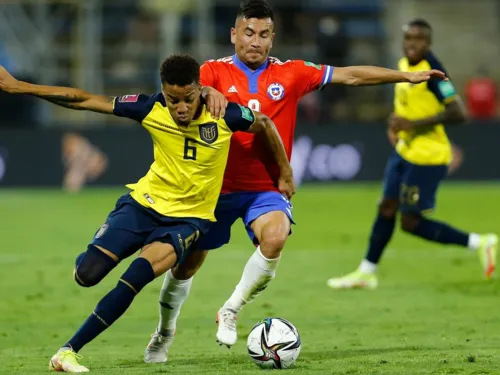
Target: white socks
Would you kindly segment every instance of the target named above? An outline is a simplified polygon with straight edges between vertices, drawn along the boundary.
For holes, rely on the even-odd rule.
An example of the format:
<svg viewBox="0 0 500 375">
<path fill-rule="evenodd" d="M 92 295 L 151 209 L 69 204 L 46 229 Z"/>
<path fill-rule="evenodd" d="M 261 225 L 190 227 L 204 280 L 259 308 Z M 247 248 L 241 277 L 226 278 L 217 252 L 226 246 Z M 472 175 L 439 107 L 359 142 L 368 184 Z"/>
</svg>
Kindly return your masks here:
<svg viewBox="0 0 500 375">
<path fill-rule="evenodd" d="M 472 250 L 476 250 L 480 247 L 481 243 L 481 236 L 478 234 L 474 233 L 470 233 L 469 235 L 468 244 L 468 248 Z"/>
<path fill-rule="evenodd" d="M 176 322 L 183 304 L 189 294 L 193 278 L 186 280 L 177 280 L 173 275 L 171 269 L 166 273 L 160 296 L 160 321 L 158 327 L 158 332 L 163 335 L 174 335 L 176 327 Z"/>
<path fill-rule="evenodd" d="M 264 257 L 260 250 L 260 245 L 249 259 L 245 267 L 241 278 L 233 293 L 224 305 L 224 308 L 229 308 L 238 312 L 241 310 L 242 306 L 254 300 L 267 286 L 274 277 L 281 257 L 274 259 L 268 259 Z"/>
<path fill-rule="evenodd" d="M 365 259 L 363 259 L 359 267 L 359 271 L 366 274 L 375 273 L 377 269 L 377 264 L 371 262 Z"/>
</svg>

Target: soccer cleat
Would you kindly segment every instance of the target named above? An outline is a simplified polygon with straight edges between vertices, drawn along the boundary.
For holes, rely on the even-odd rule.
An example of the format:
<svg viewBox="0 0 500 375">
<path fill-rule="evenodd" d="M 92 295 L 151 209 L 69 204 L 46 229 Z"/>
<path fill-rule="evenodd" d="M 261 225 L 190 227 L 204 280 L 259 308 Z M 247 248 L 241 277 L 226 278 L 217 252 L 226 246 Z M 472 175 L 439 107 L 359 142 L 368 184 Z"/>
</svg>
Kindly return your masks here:
<svg viewBox="0 0 500 375">
<path fill-rule="evenodd" d="M 375 289 L 378 285 L 378 281 L 377 276 L 373 273 L 364 273 L 359 270 L 357 270 L 351 273 L 350 273 L 345 276 L 337 278 L 330 278 L 327 282 L 328 286 L 333 289 Z"/>
<path fill-rule="evenodd" d="M 236 321 L 237 319 L 236 311 L 228 308 L 221 308 L 217 313 L 216 318 L 216 322 L 218 325 L 218 329 L 216 335 L 216 340 L 219 345 L 226 345 L 228 348 L 236 343 L 237 339 Z"/>
<path fill-rule="evenodd" d="M 83 357 L 74 352 L 71 348 L 62 348 L 52 357 L 49 363 L 49 370 L 59 372 L 67 372 L 76 373 L 89 372 L 88 368 L 81 365 L 77 362 Z"/>
<path fill-rule="evenodd" d="M 485 235 L 481 235 L 480 246 L 477 251 L 486 278 L 489 279 L 493 276 L 496 268 L 496 259 L 498 244 L 499 239 L 497 235 L 493 234 L 487 234 Z"/>
<path fill-rule="evenodd" d="M 175 336 L 175 332 L 173 335 L 162 336 L 158 331 L 152 334 L 151 339 L 148 345 L 145 350 L 144 357 L 144 363 L 162 363 L 167 362 L 168 356 L 168 350 L 172 344 Z"/>
</svg>

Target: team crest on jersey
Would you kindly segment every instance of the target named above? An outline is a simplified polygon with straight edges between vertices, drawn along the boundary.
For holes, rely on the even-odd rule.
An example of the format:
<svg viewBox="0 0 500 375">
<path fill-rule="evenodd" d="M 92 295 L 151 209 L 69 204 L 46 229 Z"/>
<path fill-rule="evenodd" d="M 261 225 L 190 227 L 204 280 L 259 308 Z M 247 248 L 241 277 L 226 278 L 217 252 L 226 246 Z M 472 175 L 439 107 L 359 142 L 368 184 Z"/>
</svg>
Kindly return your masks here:
<svg viewBox="0 0 500 375">
<path fill-rule="evenodd" d="M 268 88 L 267 92 L 269 97 L 273 100 L 277 101 L 278 100 L 282 99 L 285 93 L 284 87 L 281 84 L 277 83 L 272 83 Z"/>
<path fill-rule="evenodd" d="M 209 144 L 213 143 L 217 140 L 218 136 L 218 128 L 217 123 L 209 123 L 199 126 L 200 138 L 205 142 Z"/>
<path fill-rule="evenodd" d="M 103 224 L 97 232 L 96 231 L 95 238 L 97 239 L 103 236 L 104 234 L 107 230 L 109 226 L 108 224 Z"/>
<path fill-rule="evenodd" d="M 139 94 L 134 94 L 132 95 L 124 95 L 118 98 L 118 101 L 124 103 L 130 103 L 137 102 L 139 97 Z"/>
</svg>

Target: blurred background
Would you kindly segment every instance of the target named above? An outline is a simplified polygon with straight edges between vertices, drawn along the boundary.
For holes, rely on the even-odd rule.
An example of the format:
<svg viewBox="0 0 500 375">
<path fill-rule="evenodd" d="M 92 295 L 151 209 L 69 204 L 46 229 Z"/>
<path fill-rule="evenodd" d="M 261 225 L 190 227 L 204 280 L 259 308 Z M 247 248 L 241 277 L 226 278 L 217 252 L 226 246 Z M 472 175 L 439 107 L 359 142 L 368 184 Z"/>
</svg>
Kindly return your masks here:
<svg viewBox="0 0 500 375">
<path fill-rule="evenodd" d="M 393 85 L 365 88 L 328 87 L 325 91 L 308 95 L 301 101 L 292 161 L 297 182 L 304 183 L 293 198 L 295 225 L 275 282 L 237 320 L 241 339 L 230 353 L 214 345 L 214 313 L 232 291 L 253 248 L 242 225 L 233 226 L 231 244 L 211 254 L 199 274 L 179 320 L 180 331 L 166 369 L 145 367 L 141 355 L 157 320 L 157 300 L 162 281 L 160 277 L 139 296 L 124 318 L 84 351 L 84 364 L 104 374 L 209 374 L 222 373 L 255 374 L 255 367 L 246 358 L 246 332 L 265 316 L 279 316 L 291 320 L 300 330 L 304 346 L 298 365 L 300 374 L 499 374 L 498 336 L 500 320 L 495 313 L 500 295 L 499 280 L 485 284 L 475 253 L 454 247 L 445 248 L 396 231 L 380 270 L 381 286 L 375 293 L 334 293 L 325 286 L 327 279 L 353 270 L 363 256 L 376 209 L 385 163 L 392 150 L 386 134 L 386 120 L 392 110 Z M 62 109 L 34 98 L 0 95 L 0 374 L 42 374 L 52 353 L 67 339 L 130 263 L 126 260 L 95 288 L 83 290 L 71 280 L 75 256 L 83 251 L 129 183 L 143 176 L 153 159 L 150 136 L 139 125 L 126 119 Z M 402 24 L 415 17 L 426 17 L 434 28 L 434 50 L 450 74 L 469 111 L 471 122 L 447 129 L 455 146 L 453 171 L 439 193 L 436 217 L 464 230 L 481 233 L 498 232 L 499 190 L 500 168 L 498 147 L 500 138 L 497 89 L 500 78 L 500 0 L 269 0 L 276 12 L 276 38 L 272 55 L 282 60 L 299 59 L 334 65 L 372 64 L 395 68 L 401 55 Z M 0 0 L 0 63 L 20 79 L 41 84 L 74 86 L 110 96 L 158 91 L 160 61 L 172 52 L 189 52 L 201 60 L 233 55 L 229 34 L 240 0 Z"/>
<path fill-rule="evenodd" d="M 0 5 L 0 63 L 20 79 L 40 84 L 67 85 L 113 96 L 139 92 L 152 93 L 159 90 L 158 68 L 162 59 L 171 53 L 181 51 L 191 53 L 201 61 L 234 54 L 229 34 L 239 4 L 239 0 L 84 0 L 1 0 Z M 500 78 L 498 63 L 500 56 L 500 2 L 494 0 L 338 0 L 270 0 L 276 14 L 276 38 L 272 55 L 282 60 L 301 59 L 338 66 L 368 64 L 395 68 L 401 55 L 402 25 L 413 17 L 426 17 L 434 27 L 434 51 L 444 64 L 468 107 L 473 123 L 450 131 L 457 146 L 457 160 L 464 163 L 454 175 L 459 179 L 485 179 L 500 178 L 499 166 L 476 165 L 486 157 L 467 150 L 494 150 L 500 129 L 497 125 L 500 113 L 496 88 Z M 0 95 L 0 185 L 56 185 L 63 181 L 69 189 L 77 190 L 86 183 L 114 185 L 139 177 L 151 160 L 150 143 L 146 134 L 136 129 L 130 121 L 102 115 L 67 110 L 30 97 Z M 294 163 L 299 180 L 380 180 L 387 153 L 391 151 L 382 127 L 392 108 L 393 85 L 365 88 L 328 87 L 324 92 L 310 94 L 301 100 Z M 38 171 L 27 176 L 22 170 L 27 165 Z M 78 165 L 73 175 L 67 176 L 68 165 Z M 125 123 L 130 130 L 117 127 Z M 137 155 L 143 155 L 145 160 L 137 160 Z M 126 152 L 135 147 L 135 153 Z"/>
</svg>

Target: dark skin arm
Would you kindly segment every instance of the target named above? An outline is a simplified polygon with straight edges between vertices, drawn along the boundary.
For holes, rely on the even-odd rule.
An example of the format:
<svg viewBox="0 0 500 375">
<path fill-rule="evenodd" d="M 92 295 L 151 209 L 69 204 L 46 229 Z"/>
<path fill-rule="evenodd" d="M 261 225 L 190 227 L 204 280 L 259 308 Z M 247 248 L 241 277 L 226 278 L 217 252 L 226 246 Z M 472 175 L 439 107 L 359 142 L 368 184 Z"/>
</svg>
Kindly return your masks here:
<svg viewBox="0 0 500 375">
<path fill-rule="evenodd" d="M 261 134 L 265 142 L 268 149 L 272 154 L 279 168 L 280 174 L 278 182 L 278 190 L 289 199 L 292 197 L 295 192 L 295 188 L 292 168 L 289 162 L 283 143 L 274 123 L 270 118 L 263 114 L 258 112 L 254 112 L 255 116 L 255 121 L 246 132 Z"/>
<path fill-rule="evenodd" d="M 451 125 L 454 124 L 460 124 L 467 121 L 467 116 L 466 111 L 460 99 L 456 99 L 445 106 L 445 110 L 434 116 L 412 121 L 392 113 L 389 119 L 389 127 L 393 132 L 397 132 L 401 130 L 409 130 L 423 128 L 439 124 Z"/>
<path fill-rule="evenodd" d="M 67 108 L 77 110 L 85 110 L 107 114 L 113 114 L 113 107 L 114 97 L 93 94 L 77 88 L 52 86 L 37 85 L 17 80 L 0 65 L 0 90 L 12 94 L 22 94 L 35 96 L 48 101 L 54 104 Z M 227 101 L 225 97 L 215 89 L 208 87 L 203 87 L 201 95 L 206 101 L 210 112 L 214 117 L 218 118 L 225 113 L 225 109 L 227 105 Z"/>
</svg>

